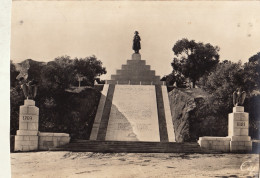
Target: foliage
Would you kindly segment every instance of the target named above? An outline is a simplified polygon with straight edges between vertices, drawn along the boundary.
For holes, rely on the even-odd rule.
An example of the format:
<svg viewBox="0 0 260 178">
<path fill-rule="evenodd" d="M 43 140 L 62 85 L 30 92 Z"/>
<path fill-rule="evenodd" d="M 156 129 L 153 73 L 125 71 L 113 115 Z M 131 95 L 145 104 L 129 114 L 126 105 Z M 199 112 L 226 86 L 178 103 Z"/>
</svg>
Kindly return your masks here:
<svg viewBox="0 0 260 178">
<path fill-rule="evenodd" d="M 250 92 L 252 92 L 254 90 L 259 90 L 260 86 L 260 52 L 258 52 L 258 53 L 249 58 L 248 62 L 244 64 L 244 85 L 246 90 Z"/>
<path fill-rule="evenodd" d="M 224 117 L 226 117 L 229 112 L 230 112 L 233 105 L 232 99 L 233 97 L 232 93 L 239 87 L 243 86 L 243 69 L 241 63 L 233 63 L 229 61 L 226 61 L 219 63 L 211 73 L 210 75 L 204 78 L 201 78 L 200 83 L 203 83 L 202 87 L 208 92 L 213 95 L 215 103 L 215 110 L 217 110 Z"/>
<path fill-rule="evenodd" d="M 102 68 L 102 63 L 99 59 L 98 61 L 95 56 L 90 56 L 92 57 L 80 58 L 81 59 L 76 58 L 74 61 L 74 69 L 75 73 L 79 75 L 84 76 L 87 78 L 87 83 L 88 81 L 90 85 L 94 85 L 94 81 L 96 78 L 97 77 L 103 74 L 106 74 L 106 70 L 103 66 Z"/>
<path fill-rule="evenodd" d="M 193 87 L 195 87 L 195 84 L 198 79 L 210 71 L 219 61 L 219 47 L 215 47 L 208 43 L 204 44 L 200 42 L 198 43 L 193 40 L 189 41 L 190 40 L 183 38 L 185 39 L 180 40 L 176 42 L 172 49 L 175 55 L 175 56 L 171 65 L 175 71 L 176 72 L 181 74 L 190 79 L 193 84 Z"/>
<path fill-rule="evenodd" d="M 102 66 L 102 62 L 99 60 L 94 56 L 83 58 L 79 58 L 81 59 L 76 58 L 72 60 L 69 56 L 63 56 L 57 58 L 53 61 L 50 62 L 43 68 L 41 73 L 43 82 L 43 86 L 46 86 L 47 88 L 51 88 L 57 91 L 60 91 L 70 87 L 71 86 L 77 86 L 79 81 L 77 76 L 81 76 L 82 80 L 81 83 L 84 85 L 92 86 L 94 85 L 94 81 L 96 77 L 106 73 L 106 69 Z"/>
<path fill-rule="evenodd" d="M 186 84 L 184 76 L 179 73 L 175 73 L 177 72 L 173 73 L 173 71 L 171 74 L 164 76 L 161 80 L 161 81 L 165 81 L 167 86 L 174 86 L 172 85 L 176 84 L 176 87 L 183 88 L 187 87 L 186 86 L 185 84 Z"/>
<path fill-rule="evenodd" d="M 227 117 L 228 113 L 232 112 L 233 103 L 232 101 L 233 97 L 232 93 L 238 88 L 240 87 L 247 92 L 247 97 L 244 104 L 245 110 L 249 112 L 250 120 L 250 131 L 253 137 L 258 137 L 259 123 L 259 112 L 255 112 L 259 106 L 259 101 L 255 98 L 259 99 L 259 95 L 257 96 L 252 95 L 254 89 L 259 91 L 258 85 L 259 87 L 259 76 L 260 75 L 256 74 L 259 66 L 259 63 L 255 61 L 254 62 L 250 61 L 242 66 L 241 62 L 235 63 L 225 60 L 217 65 L 213 71 L 211 72 L 209 76 L 202 77 L 199 82 L 199 85 L 208 92 L 213 95 L 214 101 L 211 106 L 207 108 L 208 111 L 218 113 L 214 116 L 219 119 L 219 124 L 223 125 L 223 123 L 227 123 Z"/>
<path fill-rule="evenodd" d="M 23 62 L 28 61 L 30 67 L 28 70 L 28 78 L 29 80 L 33 79 L 38 81 L 38 92 L 35 99 L 37 107 L 40 107 L 39 120 L 39 131 L 68 132 L 74 137 L 87 138 L 90 131 L 90 123 L 93 122 L 100 95 L 100 92 L 92 88 L 83 87 L 81 92 L 75 93 L 68 92 L 69 89 L 74 86 L 78 86 L 77 75 L 84 76 L 85 81 L 84 85 L 93 85 L 95 78 L 106 73 L 106 69 L 102 66 L 102 62 L 98 60 L 95 56 L 88 57 L 81 59 L 76 58 L 72 59 L 68 56 L 64 56 L 53 59 L 55 60 L 46 63 L 37 62 L 30 59 Z M 24 97 L 18 82 L 13 82 L 13 86 L 11 86 L 11 134 L 14 134 L 18 128 L 19 116 L 19 106 L 23 104 Z M 11 75 L 15 77 L 20 73 L 16 71 L 15 67 L 11 62 Z"/>
<path fill-rule="evenodd" d="M 51 90 L 52 92 L 56 91 L 55 93 L 64 91 L 67 87 L 68 89 L 73 80 L 72 76 L 74 75 L 73 66 L 73 62 L 70 58 L 69 56 L 65 56 L 57 58 L 53 61 L 49 62 L 42 68 L 41 72 L 42 86 L 46 89 Z"/>
</svg>

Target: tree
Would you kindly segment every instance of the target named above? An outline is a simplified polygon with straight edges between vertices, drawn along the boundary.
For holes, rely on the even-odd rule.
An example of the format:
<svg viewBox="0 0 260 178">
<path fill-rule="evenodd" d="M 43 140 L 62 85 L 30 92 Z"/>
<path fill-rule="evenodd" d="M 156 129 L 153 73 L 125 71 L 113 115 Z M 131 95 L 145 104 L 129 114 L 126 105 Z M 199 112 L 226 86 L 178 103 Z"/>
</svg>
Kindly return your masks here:
<svg viewBox="0 0 260 178">
<path fill-rule="evenodd" d="M 196 81 L 205 74 L 210 72 L 219 61 L 219 47 L 215 47 L 208 43 L 206 44 L 200 43 L 202 42 L 197 43 L 193 40 L 189 41 L 190 40 L 184 38 L 184 39 L 180 40 L 176 42 L 172 49 L 175 55 L 175 56 L 171 65 L 175 71 L 176 72 L 181 74 L 190 79 L 194 89 Z"/>
<path fill-rule="evenodd" d="M 103 74 L 106 74 L 106 68 L 102 66 L 102 62 L 99 60 L 94 56 L 89 56 L 91 57 L 81 58 L 77 59 L 79 58 L 74 59 L 73 63 L 74 67 L 74 71 L 77 76 L 84 76 L 83 81 L 85 80 L 86 84 L 89 85 L 94 85 L 94 83 L 95 79 Z"/>
<path fill-rule="evenodd" d="M 225 61 L 220 63 L 219 63 L 210 74 L 210 75 L 205 78 L 201 78 L 200 82 L 204 83 L 203 89 L 204 89 L 208 92 L 214 96 L 215 104 L 216 104 L 215 109 L 220 113 L 224 115 L 224 116 L 230 112 L 230 110 L 233 106 L 232 97 L 233 97 L 232 93 L 239 87 L 243 87 L 243 68 L 241 64 L 242 63 L 234 63 L 230 61 Z"/>
<path fill-rule="evenodd" d="M 259 90 L 260 84 L 260 52 L 258 52 L 258 53 L 249 58 L 247 63 L 244 64 L 244 79 L 245 89 L 250 92 L 252 92 L 254 90 Z"/>
<path fill-rule="evenodd" d="M 43 87 L 49 90 L 59 92 L 62 90 L 64 91 L 65 89 L 69 88 L 69 87 L 74 79 L 73 77 L 74 75 L 74 71 L 73 60 L 68 56 L 63 56 L 57 58 L 53 61 L 46 63 L 48 64 L 44 66 L 41 71 L 41 76 Z"/>
</svg>

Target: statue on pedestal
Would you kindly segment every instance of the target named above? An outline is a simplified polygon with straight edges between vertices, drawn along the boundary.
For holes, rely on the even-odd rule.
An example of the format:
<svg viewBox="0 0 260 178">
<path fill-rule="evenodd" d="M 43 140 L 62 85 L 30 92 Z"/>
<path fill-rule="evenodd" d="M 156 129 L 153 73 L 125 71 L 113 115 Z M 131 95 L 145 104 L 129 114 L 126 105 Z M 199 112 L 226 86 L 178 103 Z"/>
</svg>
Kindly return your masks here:
<svg viewBox="0 0 260 178">
<path fill-rule="evenodd" d="M 139 34 L 138 31 L 135 31 L 135 35 L 133 41 L 133 47 L 132 48 L 135 52 L 136 53 L 138 54 L 140 49 L 141 49 L 141 44 L 140 43 L 141 39 L 139 35 L 137 34 Z"/>
<path fill-rule="evenodd" d="M 241 90 L 243 89 L 240 87 L 241 88 L 237 88 L 237 90 L 233 92 L 233 102 L 234 106 L 243 106 L 246 95 L 246 92 Z"/>
</svg>

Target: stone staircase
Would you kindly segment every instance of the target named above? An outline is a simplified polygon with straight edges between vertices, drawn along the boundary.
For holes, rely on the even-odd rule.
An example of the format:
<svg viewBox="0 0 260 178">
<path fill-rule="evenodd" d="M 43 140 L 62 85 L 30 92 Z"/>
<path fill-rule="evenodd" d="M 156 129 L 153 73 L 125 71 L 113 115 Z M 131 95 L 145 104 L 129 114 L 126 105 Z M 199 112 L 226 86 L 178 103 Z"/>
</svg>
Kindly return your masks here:
<svg viewBox="0 0 260 178">
<path fill-rule="evenodd" d="M 52 151 L 65 151 L 86 152 L 113 152 L 118 153 L 122 152 L 135 153 L 202 153 L 202 151 L 199 146 L 198 143 L 187 143 L 165 142 L 146 142 L 124 141 L 103 141 L 83 140 L 71 140 L 71 142 L 63 147 L 49 149 Z"/>
</svg>

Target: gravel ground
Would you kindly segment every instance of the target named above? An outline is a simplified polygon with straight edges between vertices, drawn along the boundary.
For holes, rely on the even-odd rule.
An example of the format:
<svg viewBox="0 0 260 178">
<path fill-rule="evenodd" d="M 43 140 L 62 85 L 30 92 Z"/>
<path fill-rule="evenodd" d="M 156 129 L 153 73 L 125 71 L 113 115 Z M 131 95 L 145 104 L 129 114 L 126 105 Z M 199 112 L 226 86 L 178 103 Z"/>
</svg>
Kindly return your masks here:
<svg viewBox="0 0 260 178">
<path fill-rule="evenodd" d="M 30 177 L 41 178 L 119 178 L 136 178 L 140 177 L 159 178 L 169 177 L 171 178 L 194 177 L 198 178 L 221 177 L 225 178 L 228 177 L 259 177 L 259 155 L 255 154 L 200 154 L 164 153 L 166 154 L 158 153 L 102 153 L 80 152 L 28 152 L 26 153 L 11 153 L 11 160 L 12 178 L 26 178 Z"/>
</svg>

